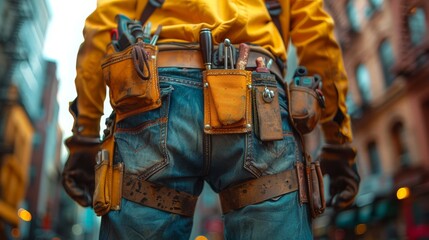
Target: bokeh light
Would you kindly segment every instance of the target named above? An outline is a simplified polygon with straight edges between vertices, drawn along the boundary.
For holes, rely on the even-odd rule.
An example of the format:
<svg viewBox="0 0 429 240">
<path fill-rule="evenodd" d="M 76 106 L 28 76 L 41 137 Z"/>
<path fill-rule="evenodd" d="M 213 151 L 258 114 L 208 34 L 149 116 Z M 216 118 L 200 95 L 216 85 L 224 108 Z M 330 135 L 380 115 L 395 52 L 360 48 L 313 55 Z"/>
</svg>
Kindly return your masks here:
<svg viewBox="0 0 429 240">
<path fill-rule="evenodd" d="M 31 221 L 32 217 L 32 216 L 30 212 L 22 208 L 18 209 L 18 215 L 22 220 L 27 222 Z"/>
<path fill-rule="evenodd" d="M 402 187 L 398 189 L 396 195 L 398 200 L 402 200 L 408 198 L 410 194 L 410 191 L 408 187 Z"/>
</svg>

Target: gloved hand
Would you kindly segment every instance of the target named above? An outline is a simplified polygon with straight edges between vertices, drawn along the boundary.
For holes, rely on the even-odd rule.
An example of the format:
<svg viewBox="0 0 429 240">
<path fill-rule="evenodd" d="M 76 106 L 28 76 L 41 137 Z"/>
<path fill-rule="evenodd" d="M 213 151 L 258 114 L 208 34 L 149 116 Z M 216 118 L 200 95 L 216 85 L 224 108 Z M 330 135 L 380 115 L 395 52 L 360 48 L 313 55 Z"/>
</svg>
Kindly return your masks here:
<svg viewBox="0 0 429 240">
<path fill-rule="evenodd" d="M 65 190 L 70 197 L 80 205 L 84 207 L 92 206 L 93 195 L 95 186 L 95 171 L 94 169 L 96 161 L 96 156 L 100 146 L 100 140 L 97 138 L 75 136 L 66 139 L 65 144 L 69 150 L 69 156 L 65 164 L 62 175 L 62 183 Z"/>
<path fill-rule="evenodd" d="M 359 189 L 360 179 L 355 162 L 356 150 L 349 145 L 345 144 L 327 144 L 322 149 L 320 157 L 320 163 L 323 174 L 328 174 L 330 178 L 330 183 L 329 190 L 331 198 L 328 202 L 328 205 L 330 205 L 337 209 L 341 209 L 346 208 L 352 205 Z"/>
</svg>

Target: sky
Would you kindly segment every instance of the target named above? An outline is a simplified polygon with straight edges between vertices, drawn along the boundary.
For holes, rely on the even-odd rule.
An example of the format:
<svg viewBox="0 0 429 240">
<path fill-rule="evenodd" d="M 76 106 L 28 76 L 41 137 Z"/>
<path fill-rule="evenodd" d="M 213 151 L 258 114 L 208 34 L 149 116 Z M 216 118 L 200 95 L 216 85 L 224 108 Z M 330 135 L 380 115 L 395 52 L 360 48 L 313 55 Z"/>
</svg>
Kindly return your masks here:
<svg viewBox="0 0 429 240">
<path fill-rule="evenodd" d="M 60 108 L 59 117 L 59 124 L 65 138 L 71 135 L 71 130 L 73 122 L 72 117 L 68 111 L 68 105 L 76 96 L 74 81 L 76 75 L 75 64 L 77 53 L 80 45 L 83 41 L 82 31 L 86 17 L 96 8 L 96 0 L 46 0 L 51 12 L 51 18 L 49 23 L 43 52 L 46 59 L 57 63 L 57 76 L 59 81 L 58 100 Z"/>
</svg>

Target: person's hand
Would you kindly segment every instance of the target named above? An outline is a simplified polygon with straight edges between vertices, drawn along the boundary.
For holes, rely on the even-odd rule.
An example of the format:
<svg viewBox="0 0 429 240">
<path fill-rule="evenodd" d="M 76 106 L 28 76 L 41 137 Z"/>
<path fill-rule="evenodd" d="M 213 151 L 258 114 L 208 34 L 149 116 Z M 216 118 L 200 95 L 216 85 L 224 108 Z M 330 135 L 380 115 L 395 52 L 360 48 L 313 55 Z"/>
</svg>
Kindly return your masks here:
<svg viewBox="0 0 429 240">
<path fill-rule="evenodd" d="M 96 156 L 100 146 L 100 140 L 97 138 L 92 138 L 76 136 L 72 136 L 65 140 L 65 144 L 69 150 L 69 155 L 64 167 L 62 174 L 62 183 L 65 190 L 70 197 L 80 205 L 84 207 L 92 206 L 93 195 L 95 186 L 95 179 L 94 181 L 95 174 L 94 169 L 96 161 Z"/>
<path fill-rule="evenodd" d="M 328 206 L 330 205 L 337 209 L 343 209 L 352 205 L 359 190 L 360 178 L 359 174 L 358 174 L 355 162 L 356 152 L 351 146 L 346 144 L 342 145 L 330 144 L 326 144 L 322 149 L 320 157 L 320 163 L 323 174 L 328 174 L 330 178 L 329 190 L 331 198 L 328 202 Z"/>
</svg>

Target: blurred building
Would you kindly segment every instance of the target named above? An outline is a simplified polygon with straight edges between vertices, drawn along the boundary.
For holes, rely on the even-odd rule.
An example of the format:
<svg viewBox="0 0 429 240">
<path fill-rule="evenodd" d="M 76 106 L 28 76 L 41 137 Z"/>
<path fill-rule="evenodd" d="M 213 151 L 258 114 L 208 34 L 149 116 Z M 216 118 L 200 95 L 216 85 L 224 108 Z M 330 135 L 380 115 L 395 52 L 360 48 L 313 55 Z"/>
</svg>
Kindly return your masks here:
<svg viewBox="0 0 429 240">
<path fill-rule="evenodd" d="M 355 207 L 339 213 L 328 212 L 315 222 L 316 237 L 320 239 L 429 239 L 429 159 L 429 35 L 428 31 L 429 21 L 429 1 L 425 0 L 325 0 L 325 5 L 335 20 L 337 35 L 342 47 L 345 65 L 350 81 L 347 102 L 353 123 L 354 143 L 358 151 L 358 165 L 362 180 Z"/>
<path fill-rule="evenodd" d="M 56 63 L 48 61 L 43 57 L 44 42 L 50 16 L 49 7 L 46 0 L 0 0 L 0 239 L 51 239 L 55 237 L 67 239 L 84 239 L 85 229 L 76 222 L 87 220 L 79 218 L 85 215 L 68 197 L 64 195 L 60 183 L 60 170 L 62 166 L 60 155 L 62 135 L 58 125 L 58 118 L 59 106 L 57 101 L 58 81 L 56 75 Z M 86 226 L 90 226 L 92 222 L 85 222 Z M 94 232 L 91 228 L 90 233 Z"/>
</svg>

